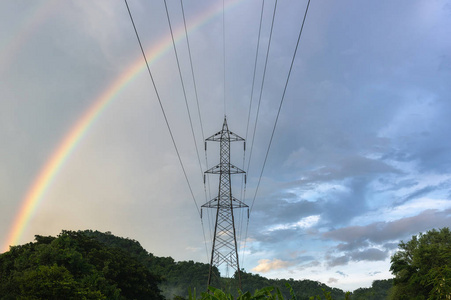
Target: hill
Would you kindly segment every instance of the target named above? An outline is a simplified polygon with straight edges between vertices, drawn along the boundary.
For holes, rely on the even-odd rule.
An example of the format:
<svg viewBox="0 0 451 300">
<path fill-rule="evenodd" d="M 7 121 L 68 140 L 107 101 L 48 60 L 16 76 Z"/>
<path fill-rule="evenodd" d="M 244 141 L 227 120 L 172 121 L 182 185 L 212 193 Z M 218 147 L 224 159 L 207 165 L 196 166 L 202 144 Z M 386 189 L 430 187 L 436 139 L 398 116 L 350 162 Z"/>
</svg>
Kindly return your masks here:
<svg viewBox="0 0 451 300">
<path fill-rule="evenodd" d="M 137 241 L 112 235 L 110 232 L 102 233 L 98 231 L 87 230 L 83 231 L 64 231 L 56 237 L 46 236 L 35 236 L 35 242 L 11 247 L 9 251 L 0 255 L 0 299 L 15 299 L 28 296 L 32 299 L 172 299 L 177 295 L 179 300 L 187 297 L 189 288 L 202 292 L 206 290 L 209 268 L 208 264 L 189 261 L 176 262 L 172 257 L 158 257 L 146 251 Z M 287 283 L 293 288 L 298 300 L 308 299 L 312 296 L 323 294 L 323 290 L 330 293 L 333 299 L 344 299 L 345 295 L 344 291 L 329 287 L 322 283 L 309 280 L 277 279 L 268 279 L 259 275 L 242 272 L 242 290 L 251 292 L 269 286 L 278 287 L 286 299 L 291 298 L 290 292 L 286 287 Z M 358 289 L 351 294 L 351 299 L 368 299 L 373 300 L 386 299 L 388 292 L 392 285 L 392 280 L 374 281 L 372 288 Z M 222 278 L 220 285 L 229 279 Z"/>
<path fill-rule="evenodd" d="M 132 254 L 118 247 L 110 247 L 96 240 L 83 232 L 64 231 L 56 237 L 46 236 L 36 236 L 34 243 L 10 247 L 9 251 L 0 255 L 0 299 L 157 299 L 164 299 L 158 287 L 161 278 L 153 274 Z"/>
</svg>

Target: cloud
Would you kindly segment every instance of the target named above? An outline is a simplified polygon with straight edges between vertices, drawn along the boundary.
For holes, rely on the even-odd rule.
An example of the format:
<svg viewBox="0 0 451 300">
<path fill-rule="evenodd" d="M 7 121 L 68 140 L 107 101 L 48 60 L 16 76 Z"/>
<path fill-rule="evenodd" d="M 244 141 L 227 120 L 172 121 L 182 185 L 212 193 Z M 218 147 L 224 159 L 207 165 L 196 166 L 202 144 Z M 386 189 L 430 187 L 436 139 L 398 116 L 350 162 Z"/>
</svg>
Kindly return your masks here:
<svg viewBox="0 0 451 300">
<path fill-rule="evenodd" d="M 377 174 L 392 173 L 399 173 L 399 170 L 381 160 L 368 158 L 357 154 L 345 154 L 340 155 L 336 154 L 330 156 L 327 153 L 327 161 L 322 163 L 328 165 L 303 173 L 304 177 L 302 181 L 293 182 L 293 184 L 305 184 L 311 182 L 318 182 L 342 180 L 352 177 L 365 176 Z M 292 165 L 292 162 L 288 163 Z M 292 160 L 293 158 L 288 159 Z"/>
<path fill-rule="evenodd" d="M 336 249 L 340 251 L 351 251 L 355 249 L 364 248 L 368 247 L 370 245 L 368 241 L 360 239 L 358 240 L 354 240 L 347 243 L 341 243 L 336 246 Z"/>
<path fill-rule="evenodd" d="M 298 270 L 302 270 L 310 268 L 318 267 L 321 266 L 321 262 L 317 261 L 319 260 L 316 260 L 312 261 L 306 264 L 296 266 Z"/>
<path fill-rule="evenodd" d="M 269 231 L 277 231 L 287 229 L 303 229 L 311 227 L 318 223 L 320 216 L 318 215 L 313 215 L 301 219 L 298 221 L 294 223 L 288 224 L 279 224 L 272 226 L 267 230 Z"/>
<path fill-rule="evenodd" d="M 402 203 L 404 203 L 410 200 L 418 198 L 421 196 L 424 196 L 431 192 L 433 192 L 437 190 L 437 186 L 426 186 L 426 187 L 419 189 L 409 194 L 403 199 Z"/>
<path fill-rule="evenodd" d="M 451 220 L 451 208 L 443 211 L 435 210 L 426 210 L 415 216 L 403 218 L 395 221 L 387 222 L 377 222 L 364 226 L 353 226 L 345 227 L 327 232 L 323 234 L 324 238 L 345 242 L 349 245 L 355 244 L 357 246 L 361 245 L 355 241 L 367 241 L 378 244 L 400 239 L 405 238 L 409 235 L 434 228 L 446 226 L 450 224 Z"/>
<path fill-rule="evenodd" d="M 281 242 L 293 242 L 301 240 L 303 235 L 304 236 L 308 234 L 302 230 L 298 229 L 288 228 L 290 229 L 282 229 L 274 231 L 259 231 L 253 234 L 253 238 L 260 243 L 262 247 L 271 247 L 275 244 L 279 244 Z"/>
<path fill-rule="evenodd" d="M 272 259 L 274 260 L 267 259 L 263 259 L 258 261 L 258 265 L 252 269 L 253 270 L 251 271 L 264 273 L 269 272 L 274 270 L 283 269 L 287 268 L 293 265 L 293 262 L 283 261 L 279 259 Z"/>
<path fill-rule="evenodd" d="M 409 235 L 433 228 L 447 226 L 451 220 L 451 209 L 443 211 L 433 210 L 427 210 L 415 216 L 404 218 L 390 222 L 378 222 L 370 224 L 366 226 L 351 226 L 342 228 L 321 234 L 325 238 L 344 242 L 333 246 L 330 252 L 325 256 L 326 264 L 329 267 L 349 264 L 350 262 L 367 261 L 383 261 L 387 259 L 390 252 L 397 248 L 398 241 L 403 238 L 409 237 Z M 332 255 L 336 253 L 341 255 Z"/>
<path fill-rule="evenodd" d="M 277 192 L 270 196 L 260 199 L 255 208 L 256 213 L 252 215 L 256 221 L 260 221 L 267 223 L 288 223 L 295 222 L 303 218 L 313 215 L 319 215 L 321 207 L 315 202 L 300 198 L 294 191 L 281 190 L 280 192 Z"/>
<path fill-rule="evenodd" d="M 338 274 L 339 274 L 344 277 L 345 277 L 349 276 L 343 272 L 339 271 L 334 272 Z"/>
<path fill-rule="evenodd" d="M 370 261 L 380 261 L 384 260 L 388 257 L 388 253 L 375 248 L 371 248 L 361 251 L 359 251 L 351 252 L 351 259 L 354 261 L 363 261 L 361 260 Z"/>
<path fill-rule="evenodd" d="M 327 255 L 326 256 L 327 266 L 332 267 L 342 265 L 346 265 L 350 261 L 350 257 L 346 255 L 341 256 L 339 257 L 335 257 Z"/>
<path fill-rule="evenodd" d="M 356 261 L 354 262 L 363 261 L 381 261 L 385 260 L 388 256 L 388 252 L 386 250 L 385 252 L 375 248 L 370 248 L 360 251 L 350 251 L 341 256 L 337 257 L 329 255 L 326 256 L 327 264 L 330 268 L 331 267 L 342 265 L 347 265 L 351 261 Z"/>
<path fill-rule="evenodd" d="M 335 278 L 331 278 L 333 277 L 329 278 L 327 283 L 330 284 L 337 283 L 339 280 Z"/>
<path fill-rule="evenodd" d="M 443 176 L 443 178 L 439 178 L 439 176 L 430 175 L 423 179 L 424 183 L 417 182 L 415 187 L 417 188 L 412 190 L 414 191 L 408 192 L 404 195 L 398 200 L 393 203 L 394 206 L 398 206 L 415 199 L 423 198 L 431 194 L 437 193 L 439 191 L 446 189 L 449 184 L 450 180 L 449 180 L 448 176 Z M 435 184 L 428 184 L 431 180 Z M 430 179 L 427 177 L 431 177 Z"/>
<path fill-rule="evenodd" d="M 398 245 L 398 243 L 385 243 L 383 246 L 384 248 L 388 250 L 392 250 L 397 249 Z"/>
</svg>

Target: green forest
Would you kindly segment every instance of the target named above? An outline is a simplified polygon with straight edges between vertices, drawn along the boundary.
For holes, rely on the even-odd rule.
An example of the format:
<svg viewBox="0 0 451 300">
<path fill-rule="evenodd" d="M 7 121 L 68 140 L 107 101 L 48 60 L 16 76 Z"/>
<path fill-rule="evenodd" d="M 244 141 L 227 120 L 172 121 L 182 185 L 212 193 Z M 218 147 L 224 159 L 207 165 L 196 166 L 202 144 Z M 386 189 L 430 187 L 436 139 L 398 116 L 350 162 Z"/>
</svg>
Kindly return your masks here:
<svg viewBox="0 0 451 300">
<path fill-rule="evenodd" d="M 9 251 L 0 255 L 0 299 L 177 299 L 280 299 L 366 299 L 370 300 L 383 299 L 450 299 L 451 291 L 451 233 L 447 227 L 414 236 L 409 242 L 400 242 L 398 252 L 392 257 L 391 272 L 395 275 L 393 279 L 374 281 L 371 288 L 360 288 L 352 292 L 345 292 L 316 281 L 285 279 L 270 279 L 243 271 L 241 275 L 242 281 L 242 292 L 227 287 L 233 286 L 233 278 L 220 278 L 218 270 L 213 270 L 219 279 L 214 285 L 223 289 L 211 288 L 209 293 L 206 286 L 210 265 L 191 261 L 176 262 L 172 257 L 158 257 L 146 251 L 137 241 L 91 230 L 79 231 L 62 231 L 57 237 L 35 235 L 35 241 L 24 245 L 10 247 Z"/>
</svg>

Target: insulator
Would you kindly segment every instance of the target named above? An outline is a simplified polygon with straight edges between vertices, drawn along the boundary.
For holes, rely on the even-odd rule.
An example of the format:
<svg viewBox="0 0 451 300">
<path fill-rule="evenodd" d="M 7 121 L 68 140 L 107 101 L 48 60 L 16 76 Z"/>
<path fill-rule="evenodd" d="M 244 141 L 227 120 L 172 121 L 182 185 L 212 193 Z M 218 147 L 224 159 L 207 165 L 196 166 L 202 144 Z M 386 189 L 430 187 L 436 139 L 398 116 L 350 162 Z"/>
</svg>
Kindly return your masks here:
<svg viewBox="0 0 451 300">
<path fill-rule="evenodd" d="M 246 151 L 246 142 L 244 142 L 244 151 Z"/>
<path fill-rule="evenodd" d="M 205 151 L 207 151 L 207 142 L 205 140 Z"/>
<path fill-rule="evenodd" d="M 245 185 L 247 182 L 247 175 L 245 173 L 244 178 Z"/>
<path fill-rule="evenodd" d="M 206 182 L 206 175 L 204 173 L 204 185 Z"/>
</svg>

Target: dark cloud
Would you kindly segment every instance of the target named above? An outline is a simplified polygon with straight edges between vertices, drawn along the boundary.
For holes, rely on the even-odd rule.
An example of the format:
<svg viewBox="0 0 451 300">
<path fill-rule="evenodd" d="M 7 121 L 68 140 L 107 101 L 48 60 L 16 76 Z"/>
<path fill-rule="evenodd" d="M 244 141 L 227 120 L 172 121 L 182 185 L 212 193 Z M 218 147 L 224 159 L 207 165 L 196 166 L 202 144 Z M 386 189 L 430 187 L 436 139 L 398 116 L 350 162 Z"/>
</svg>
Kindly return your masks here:
<svg viewBox="0 0 451 300">
<path fill-rule="evenodd" d="M 341 158 L 333 163 L 329 166 L 320 168 L 303 174 L 303 179 L 289 183 L 289 188 L 299 190 L 298 198 L 306 198 L 305 192 L 319 190 L 322 184 L 337 185 L 343 189 L 330 189 L 318 195 L 316 199 L 309 199 L 301 200 L 297 203 L 287 202 L 282 202 L 279 206 L 280 201 L 273 201 L 273 206 L 271 212 L 271 216 L 281 216 L 287 216 L 288 220 L 294 220 L 289 217 L 293 215 L 299 218 L 304 216 L 321 213 L 321 226 L 327 226 L 345 224 L 355 216 L 359 215 L 363 212 L 367 211 L 368 186 L 375 180 L 387 174 L 399 174 L 398 170 L 381 161 L 358 156 L 350 157 Z M 293 199 L 297 195 L 290 195 Z"/>
<path fill-rule="evenodd" d="M 398 247 L 398 243 L 386 243 L 383 245 L 384 249 L 391 250 L 397 249 Z"/>
<path fill-rule="evenodd" d="M 443 211 L 433 210 L 427 210 L 415 216 L 403 218 L 395 221 L 387 222 L 378 222 L 363 226 L 353 226 L 345 227 L 327 232 L 323 234 L 323 238 L 331 239 L 348 243 L 348 244 L 355 243 L 355 241 L 368 241 L 377 244 L 382 244 L 386 242 L 397 240 L 408 237 L 409 235 L 418 233 L 418 232 L 449 225 L 451 221 L 451 208 Z"/>
<path fill-rule="evenodd" d="M 408 238 L 413 234 L 430 229 L 439 227 L 448 226 L 451 220 L 451 209 L 443 211 L 433 210 L 427 210 L 414 217 L 409 217 L 390 222 L 379 222 L 370 224 L 366 226 L 355 226 L 345 227 L 324 233 L 323 237 L 343 242 L 333 247 L 330 253 L 325 256 L 326 264 L 330 267 L 349 264 L 352 261 L 382 261 L 388 258 L 390 252 L 396 248 L 400 239 Z M 376 245 L 382 246 L 384 250 L 371 246 Z M 336 253 L 341 255 L 334 255 Z"/>
<path fill-rule="evenodd" d="M 338 266 L 342 265 L 346 265 L 350 261 L 350 257 L 346 255 L 342 255 L 344 256 L 335 257 L 331 256 L 326 256 L 327 266 L 330 267 Z"/>
<path fill-rule="evenodd" d="M 339 271 L 334 272 L 338 274 L 339 274 L 344 277 L 345 277 L 349 276 L 343 272 Z"/>
<path fill-rule="evenodd" d="M 384 260 L 388 257 L 388 253 L 375 248 L 371 248 L 360 251 L 352 252 L 351 253 L 351 257 L 353 261 L 363 261 L 361 260 L 370 261 L 379 261 Z"/>
<path fill-rule="evenodd" d="M 368 179 L 364 178 L 357 178 L 347 181 L 345 185 L 346 189 L 343 191 L 338 191 L 327 195 L 328 199 L 327 203 L 324 204 L 321 225 L 326 226 L 339 226 L 348 223 L 353 217 L 361 215 L 363 212 L 368 210 L 366 195 L 368 186 L 370 182 Z"/>
<path fill-rule="evenodd" d="M 288 242 L 293 245 L 300 245 L 304 242 L 303 236 L 307 235 L 305 230 L 297 228 L 293 228 L 291 229 L 283 229 L 271 231 L 260 231 L 256 233 L 251 237 L 262 243 L 267 244 L 266 246 L 277 244 L 284 242 Z M 266 247 L 263 244 L 262 247 Z"/>
<path fill-rule="evenodd" d="M 360 251 L 351 251 L 345 252 L 345 255 L 340 256 L 336 256 L 330 255 L 326 256 L 327 266 L 332 267 L 342 265 L 347 265 L 349 262 L 354 261 L 358 262 L 359 261 L 381 261 L 385 260 L 388 256 L 388 252 L 385 252 L 375 248 L 370 248 Z"/>
<path fill-rule="evenodd" d="M 378 192 L 384 192 L 397 191 L 404 188 L 412 188 L 419 185 L 419 181 L 415 179 L 402 179 L 398 181 L 394 181 L 393 178 L 387 177 L 380 177 L 377 179 L 377 183 L 381 185 L 383 187 L 378 190 Z"/>
<path fill-rule="evenodd" d="M 316 202 L 299 199 L 297 195 L 293 193 L 288 194 L 286 193 L 280 193 L 269 198 L 261 199 L 256 207 L 255 222 L 265 224 L 276 224 L 280 223 L 285 224 L 296 222 L 305 217 L 312 215 L 320 214 L 321 209 L 321 205 Z"/>
<path fill-rule="evenodd" d="M 426 187 L 419 189 L 411 193 L 404 196 L 404 198 L 399 201 L 396 201 L 394 205 L 400 205 L 414 199 L 424 196 L 428 195 L 429 193 L 437 191 L 437 190 L 441 188 L 438 186 L 426 186 Z"/>
<path fill-rule="evenodd" d="M 357 239 L 346 243 L 341 243 L 336 246 L 336 249 L 340 251 L 349 251 L 357 249 L 364 248 L 368 247 L 370 245 L 368 241 L 367 240 Z"/>
<path fill-rule="evenodd" d="M 312 261 L 306 264 L 301 264 L 297 266 L 297 269 L 300 270 L 304 270 L 308 268 L 312 268 L 319 267 L 321 266 L 321 262 L 317 260 L 313 260 L 315 261 Z"/>
</svg>

